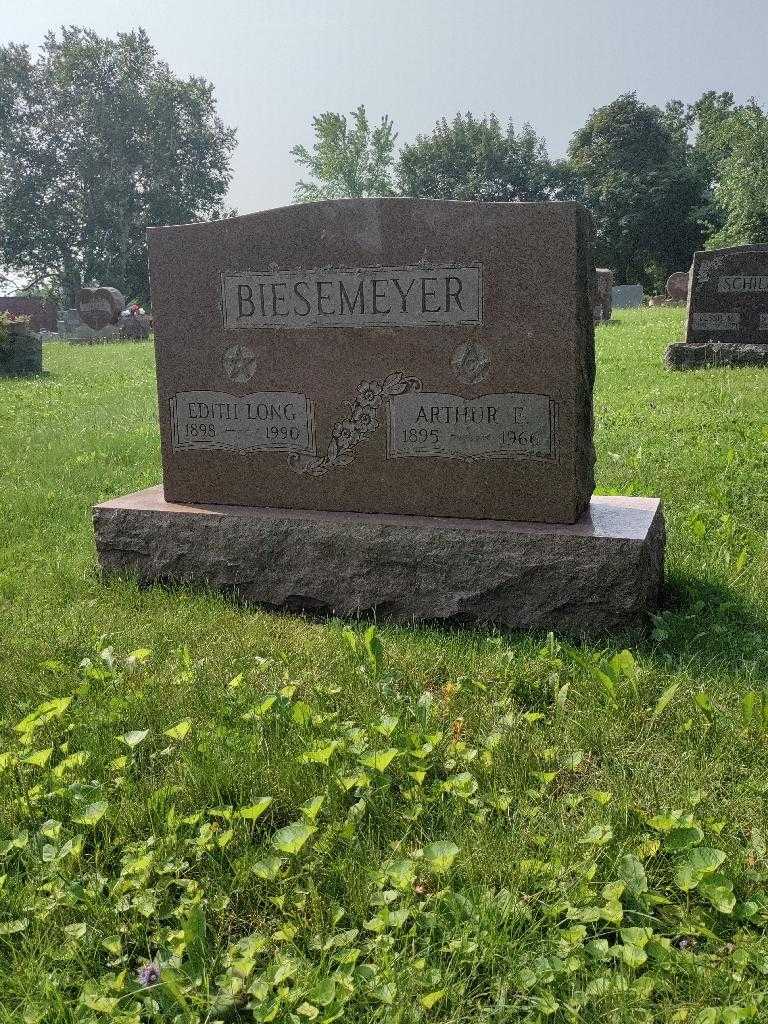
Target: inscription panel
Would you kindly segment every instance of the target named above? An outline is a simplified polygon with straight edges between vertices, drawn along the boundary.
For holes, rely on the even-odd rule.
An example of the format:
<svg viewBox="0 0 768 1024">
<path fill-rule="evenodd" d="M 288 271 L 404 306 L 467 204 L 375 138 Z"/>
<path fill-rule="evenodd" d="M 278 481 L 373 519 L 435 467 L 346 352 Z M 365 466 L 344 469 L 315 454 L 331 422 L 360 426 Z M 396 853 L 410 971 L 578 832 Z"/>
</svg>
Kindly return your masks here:
<svg viewBox="0 0 768 1024">
<path fill-rule="evenodd" d="M 738 330 L 740 323 L 740 314 L 737 310 L 728 312 L 695 312 L 692 317 L 694 330 L 701 331 L 729 331 Z"/>
<path fill-rule="evenodd" d="M 417 457 L 435 457 L 469 459 L 504 459 L 527 458 L 552 460 L 555 456 L 555 402 L 546 395 L 514 393 L 491 394 L 472 399 L 445 393 L 408 393 L 389 398 L 388 458 Z"/>
<path fill-rule="evenodd" d="M 239 397 L 220 392 L 206 391 L 189 391 L 176 394 L 170 401 L 173 447 L 177 451 L 211 450 L 241 452 L 256 452 L 261 451 L 315 454 L 313 405 L 304 394 L 281 392 L 261 392 Z"/>
<path fill-rule="evenodd" d="M 347 270 L 314 270 L 280 273 L 223 273 L 222 284 L 224 326 L 228 329 L 298 329 L 310 327 L 400 327 L 426 325 L 461 326 L 482 324 L 482 268 L 478 266 L 431 268 L 416 266 L 391 268 L 384 267 Z"/>
</svg>

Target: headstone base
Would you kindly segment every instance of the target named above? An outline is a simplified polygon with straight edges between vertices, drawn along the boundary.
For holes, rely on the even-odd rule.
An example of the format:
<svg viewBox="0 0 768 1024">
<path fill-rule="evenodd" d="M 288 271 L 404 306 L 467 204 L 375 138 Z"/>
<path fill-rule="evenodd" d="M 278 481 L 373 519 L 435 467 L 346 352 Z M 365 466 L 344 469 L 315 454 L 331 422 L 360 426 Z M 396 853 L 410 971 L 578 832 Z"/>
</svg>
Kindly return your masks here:
<svg viewBox="0 0 768 1024">
<path fill-rule="evenodd" d="M 168 503 L 159 486 L 94 506 L 93 515 L 97 553 L 102 570 L 134 573 L 141 584 L 174 584 L 212 587 L 276 609 L 331 613 L 346 617 L 369 613 L 402 623 L 437 621 L 593 634 L 638 627 L 657 606 L 663 582 L 665 527 L 660 500 L 634 497 L 593 497 L 588 510 L 575 525 L 547 524 Z"/>
<path fill-rule="evenodd" d="M 665 363 L 669 369 L 680 370 L 721 367 L 768 367 L 768 344 L 729 343 L 717 342 L 680 342 L 669 344 L 665 354 Z"/>
<path fill-rule="evenodd" d="M 99 344 L 108 342 L 118 340 L 119 336 L 119 328 L 115 325 L 108 325 L 105 327 L 97 329 L 92 328 L 82 323 L 76 330 L 75 334 L 70 339 L 70 344 Z"/>
</svg>

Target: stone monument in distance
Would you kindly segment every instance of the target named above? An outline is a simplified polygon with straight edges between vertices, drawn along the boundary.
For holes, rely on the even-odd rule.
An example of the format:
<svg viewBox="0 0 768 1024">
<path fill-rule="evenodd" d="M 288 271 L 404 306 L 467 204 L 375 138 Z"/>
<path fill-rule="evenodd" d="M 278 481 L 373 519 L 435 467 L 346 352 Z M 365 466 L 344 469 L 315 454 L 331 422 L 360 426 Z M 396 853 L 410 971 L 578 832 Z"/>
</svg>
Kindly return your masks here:
<svg viewBox="0 0 768 1024">
<path fill-rule="evenodd" d="M 640 498 L 593 498 L 592 392 L 594 375 L 592 223 L 585 210 L 573 203 L 472 203 L 401 199 L 362 199 L 304 204 L 216 222 L 149 229 L 149 244 L 164 485 L 95 506 L 96 547 L 104 570 L 132 569 L 142 581 L 210 584 L 270 606 L 350 614 L 371 612 L 400 621 L 448 620 L 587 632 L 635 624 L 657 601 L 663 574 L 664 525 L 659 501 Z"/>
<path fill-rule="evenodd" d="M 768 366 L 768 245 L 751 245 L 695 253 L 690 273 L 685 341 L 669 345 L 664 359 L 671 369 L 691 369 L 715 366 Z"/>
<path fill-rule="evenodd" d="M 0 377 L 26 376 L 43 373 L 42 339 L 31 329 L 30 316 L 17 316 L 10 312 L 0 311 Z"/>
<path fill-rule="evenodd" d="M 689 278 L 689 272 L 678 271 L 671 274 L 668 278 L 665 285 L 665 294 L 667 299 L 671 302 L 685 302 L 688 296 Z"/>
<path fill-rule="evenodd" d="M 103 286 L 93 286 L 80 289 L 77 300 L 77 311 L 80 323 L 76 331 L 76 339 L 81 343 L 90 343 L 113 340 L 119 336 L 118 322 L 125 305 L 125 300 L 122 294 L 115 288 Z"/>
<path fill-rule="evenodd" d="M 615 277 L 613 270 L 606 268 L 596 268 L 595 273 L 595 295 L 593 301 L 593 319 L 595 323 L 611 321 L 612 316 L 612 292 L 614 287 Z"/>
</svg>

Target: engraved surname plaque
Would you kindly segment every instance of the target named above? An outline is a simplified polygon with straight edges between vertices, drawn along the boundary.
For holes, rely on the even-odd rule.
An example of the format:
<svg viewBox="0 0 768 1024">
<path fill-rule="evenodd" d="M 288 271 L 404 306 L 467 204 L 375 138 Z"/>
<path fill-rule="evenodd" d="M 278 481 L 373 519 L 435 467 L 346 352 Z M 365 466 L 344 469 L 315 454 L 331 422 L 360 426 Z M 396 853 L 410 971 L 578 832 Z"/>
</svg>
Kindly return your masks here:
<svg viewBox="0 0 768 1024">
<path fill-rule="evenodd" d="M 401 327 L 427 325 L 461 326 L 482 324 L 482 270 L 480 266 L 432 268 L 416 266 L 367 268 L 350 270 L 332 269 L 280 273 L 223 273 L 222 282 L 224 326 L 228 329 L 298 329 L 310 327 Z"/>
</svg>

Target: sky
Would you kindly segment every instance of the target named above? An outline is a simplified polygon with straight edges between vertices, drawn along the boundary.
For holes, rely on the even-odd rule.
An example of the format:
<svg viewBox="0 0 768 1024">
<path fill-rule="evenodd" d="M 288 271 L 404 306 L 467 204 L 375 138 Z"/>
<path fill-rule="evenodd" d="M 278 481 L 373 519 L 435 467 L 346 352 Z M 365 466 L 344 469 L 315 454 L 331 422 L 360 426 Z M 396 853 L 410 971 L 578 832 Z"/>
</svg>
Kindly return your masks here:
<svg viewBox="0 0 768 1024">
<path fill-rule="evenodd" d="M 239 131 L 229 201 L 241 214 L 288 204 L 300 172 L 289 153 L 296 142 L 312 146 L 312 117 L 326 110 L 349 112 L 363 102 L 372 122 L 386 113 L 394 120 L 401 144 L 430 131 L 437 120 L 467 109 L 478 115 L 495 112 L 503 121 L 528 122 L 546 139 L 551 157 L 563 156 L 571 136 L 595 108 L 632 89 L 643 101 L 662 104 L 672 97 L 691 102 L 708 89 L 731 90 L 739 102 L 753 96 L 768 105 L 766 58 L 768 38 L 768 0 L 524 0 L 238 0 L 0 0 L 0 41 L 39 45 L 46 31 L 65 23 L 87 26 L 106 36 L 141 26 L 147 30 L 159 54 L 179 76 L 200 75 L 214 83 L 221 117 Z"/>
</svg>

